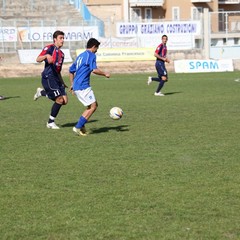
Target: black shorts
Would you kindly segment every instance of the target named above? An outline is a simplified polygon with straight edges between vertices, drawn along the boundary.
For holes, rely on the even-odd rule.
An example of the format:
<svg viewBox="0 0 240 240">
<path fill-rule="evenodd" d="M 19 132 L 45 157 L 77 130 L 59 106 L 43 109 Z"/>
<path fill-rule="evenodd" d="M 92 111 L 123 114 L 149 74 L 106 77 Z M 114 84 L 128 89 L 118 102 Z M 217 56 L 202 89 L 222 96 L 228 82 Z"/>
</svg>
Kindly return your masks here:
<svg viewBox="0 0 240 240">
<path fill-rule="evenodd" d="M 161 78 L 162 76 L 166 76 L 164 77 L 168 78 L 168 73 L 165 67 L 165 63 L 160 61 L 156 61 L 156 62 L 155 66 L 158 74 L 158 77 Z"/>
<path fill-rule="evenodd" d="M 46 92 L 48 98 L 52 100 L 55 100 L 57 97 L 66 95 L 65 88 L 61 82 L 59 81 L 58 76 L 53 76 L 55 75 L 49 74 L 47 75 L 43 73 L 42 76 L 42 85 L 44 88 Z"/>
</svg>

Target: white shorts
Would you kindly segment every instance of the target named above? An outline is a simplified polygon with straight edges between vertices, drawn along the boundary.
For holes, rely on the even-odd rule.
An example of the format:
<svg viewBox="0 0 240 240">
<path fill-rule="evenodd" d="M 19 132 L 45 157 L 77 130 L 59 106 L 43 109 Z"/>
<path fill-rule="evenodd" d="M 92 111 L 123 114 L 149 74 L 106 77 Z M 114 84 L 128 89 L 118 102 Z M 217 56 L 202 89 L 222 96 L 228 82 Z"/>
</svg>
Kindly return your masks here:
<svg viewBox="0 0 240 240">
<path fill-rule="evenodd" d="M 91 88 L 91 87 L 88 88 L 83 90 L 79 90 L 75 91 L 74 92 L 78 99 L 84 106 L 88 106 L 97 101 L 96 100 L 94 93 Z"/>
</svg>

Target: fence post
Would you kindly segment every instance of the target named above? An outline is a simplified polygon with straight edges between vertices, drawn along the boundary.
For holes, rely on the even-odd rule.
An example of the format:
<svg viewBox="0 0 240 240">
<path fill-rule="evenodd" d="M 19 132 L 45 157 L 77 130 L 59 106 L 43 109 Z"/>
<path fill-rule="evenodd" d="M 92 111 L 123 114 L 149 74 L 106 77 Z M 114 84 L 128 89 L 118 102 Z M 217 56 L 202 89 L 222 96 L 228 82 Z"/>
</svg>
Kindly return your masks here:
<svg viewBox="0 0 240 240">
<path fill-rule="evenodd" d="M 203 15 L 204 23 L 204 45 L 205 59 L 209 59 L 210 57 L 210 46 L 211 42 L 210 35 L 210 24 L 211 18 L 209 16 L 210 12 L 209 14 L 209 10 L 208 8 L 204 8 L 204 17 Z"/>
</svg>

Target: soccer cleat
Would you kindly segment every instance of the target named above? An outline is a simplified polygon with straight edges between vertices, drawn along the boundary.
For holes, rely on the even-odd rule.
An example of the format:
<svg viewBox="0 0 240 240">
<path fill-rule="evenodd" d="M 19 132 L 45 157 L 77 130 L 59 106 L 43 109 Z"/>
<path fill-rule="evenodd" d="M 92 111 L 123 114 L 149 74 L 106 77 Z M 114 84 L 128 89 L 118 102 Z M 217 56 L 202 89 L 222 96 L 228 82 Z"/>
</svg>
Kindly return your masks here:
<svg viewBox="0 0 240 240">
<path fill-rule="evenodd" d="M 153 94 L 156 96 L 165 96 L 163 93 L 159 92 L 158 93 L 156 92 Z"/>
<path fill-rule="evenodd" d="M 33 99 L 34 99 L 35 102 L 39 97 L 43 96 L 41 94 L 41 91 L 44 89 L 40 88 L 37 88 L 36 92 Z"/>
<path fill-rule="evenodd" d="M 77 135 L 81 136 L 79 135 L 83 136 L 87 136 L 87 135 L 85 127 L 81 128 L 82 129 L 74 127 L 73 128 L 73 133 L 74 131 Z"/>
<path fill-rule="evenodd" d="M 85 134 L 88 134 L 85 126 L 84 125 L 81 129 L 81 132 Z"/>
<path fill-rule="evenodd" d="M 149 76 L 148 79 L 147 83 L 149 86 L 152 81 L 152 77 Z"/>
<path fill-rule="evenodd" d="M 61 129 L 54 123 L 56 122 L 51 122 L 53 123 L 47 123 L 46 127 L 47 125 L 47 128 L 52 129 Z"/>
</svg>

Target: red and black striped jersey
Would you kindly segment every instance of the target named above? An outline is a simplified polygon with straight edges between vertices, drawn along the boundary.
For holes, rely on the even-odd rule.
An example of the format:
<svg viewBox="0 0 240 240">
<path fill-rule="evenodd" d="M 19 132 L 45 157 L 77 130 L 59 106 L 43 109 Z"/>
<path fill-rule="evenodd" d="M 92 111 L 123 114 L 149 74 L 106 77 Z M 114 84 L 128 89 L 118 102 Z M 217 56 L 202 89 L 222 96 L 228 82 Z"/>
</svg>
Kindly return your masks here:
<svg viewBox="0 0 240 240">
<path fill-rule="evenodd" d="M 167 52 L 167 46 L 162 43 L 160 44 L 159 44 L 155 51 L 155 53 L 159 54 L 161 57 L 166 58 Z"/>
<path fill-rule="evenodd" d="M 57 72 L 55 73 L 60 73 L 61 71 L 64 60 L 64 53 L 58 48 L 53 44 L 52 44 L 45 46 L 41 53 L 40 52 L 39 56 L 43 56 L 47 54 L 50 54 L 53 58 L 53 63 L 49 64 L 47 60 L 46 58 L 45 60 L 45 69 L 48 69 L 49 71 L 49 66 L 51 67 L 52 71 Z"/>
</svg>

